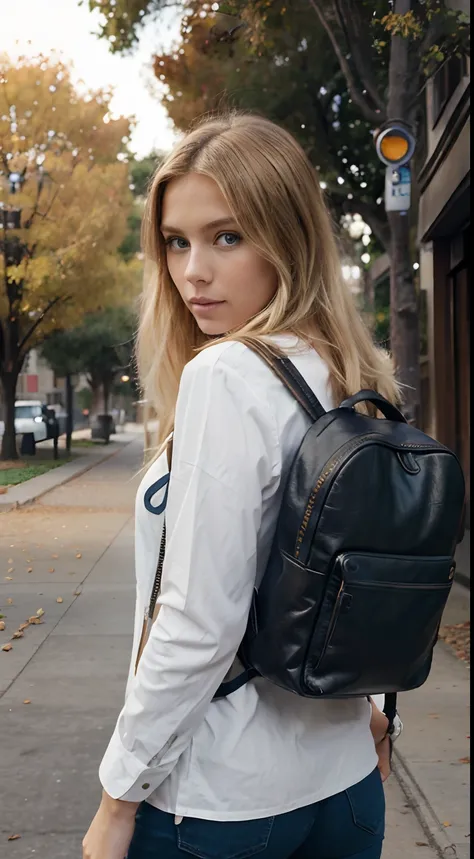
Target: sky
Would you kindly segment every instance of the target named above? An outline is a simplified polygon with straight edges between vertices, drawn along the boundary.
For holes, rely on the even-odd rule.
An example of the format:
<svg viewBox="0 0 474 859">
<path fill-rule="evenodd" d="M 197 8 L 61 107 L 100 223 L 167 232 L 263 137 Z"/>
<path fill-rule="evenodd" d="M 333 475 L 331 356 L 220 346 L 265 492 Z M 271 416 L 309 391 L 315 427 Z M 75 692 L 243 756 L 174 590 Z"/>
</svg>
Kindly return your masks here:
<svg viewBox="0 0 474 859">
<path fill-rule="evenodd" d="M 30 56 L 40 53 L 48 54 L 53 51 L 72 65 L 73 80 L 81 80 L 92 89 L 107 85 L 113 88 L 112 114 L 135 116 L 137 123 L 131 139 L 131 149 L 141 158 L 154 149 L 167 151 L 176 139 L 172 124 L 160 102 L 160 87 L 150 67 L 153 54 L 169 48 L 179 35 L 179 22 L 171 11 L 160 19 L 160 24 L 149 24 L 132 56 L 110 55 L 107 42 L 92 35 L 97 28 L 98 15 L 89 12 L 87 0 L 80 7 L 77 0 L 0 0 L 0 53 L 6 53 L 13 59 L 22 54 Z"/>
</svg>

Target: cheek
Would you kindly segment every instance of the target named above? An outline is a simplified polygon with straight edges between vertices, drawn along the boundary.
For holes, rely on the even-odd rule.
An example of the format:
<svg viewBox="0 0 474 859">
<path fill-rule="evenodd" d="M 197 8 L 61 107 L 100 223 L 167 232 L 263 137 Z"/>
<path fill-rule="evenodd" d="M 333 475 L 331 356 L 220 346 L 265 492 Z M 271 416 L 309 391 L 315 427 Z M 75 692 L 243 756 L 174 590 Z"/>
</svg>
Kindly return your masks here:
<svg viewBox="0 0 474 859">
<path fill-rule="evenodd" d="M 182 294 L 184 286 L 184 267 L 182 264 L 182 258 L 176 254 L 167 254 L 167 266 L 170 277 L 178 291 Z"/>
</svg>

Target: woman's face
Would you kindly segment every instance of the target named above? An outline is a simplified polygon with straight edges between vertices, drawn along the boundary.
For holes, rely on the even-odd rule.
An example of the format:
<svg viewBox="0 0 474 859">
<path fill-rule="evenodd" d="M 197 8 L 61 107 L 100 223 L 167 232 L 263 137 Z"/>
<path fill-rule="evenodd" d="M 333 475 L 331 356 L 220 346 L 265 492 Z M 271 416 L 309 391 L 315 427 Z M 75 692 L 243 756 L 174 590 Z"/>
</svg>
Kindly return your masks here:
<svg viewBox="0 0 474 859">
<path fill-rule="evenodd" d="M 170 275 L 184 302 L 194 317 L 202 332 L 210 336 L 222 335 L 244 324 L 263 309 L 273 297 L 277 288 L 277 275 L 272 265 L 258 254 L 244 239 L 224 197 L 215 181 L 196 172 L 170 181 L 163 198 L 161 230 L 167 247 L 167 264 Z"/>
</svg>

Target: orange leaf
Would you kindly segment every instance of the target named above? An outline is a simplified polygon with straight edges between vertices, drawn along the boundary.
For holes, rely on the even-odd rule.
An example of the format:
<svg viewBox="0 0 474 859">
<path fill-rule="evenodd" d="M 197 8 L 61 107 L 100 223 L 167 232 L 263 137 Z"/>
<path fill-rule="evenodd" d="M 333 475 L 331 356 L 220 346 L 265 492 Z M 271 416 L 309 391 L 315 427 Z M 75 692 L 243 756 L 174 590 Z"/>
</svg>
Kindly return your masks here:
<svg viewBox="0 0 474 859">
<path fill-rule="evenodd" d="M 29 699 L 25 699 L 22 703 L 26 705 L 31 703 L 31 700 Z"/>
<path fill-rule="evenodd" d="M 56 600 L 57 603 L 63 603 L 63 599 L 62 597 L 58 597 Z"/>
<path fill-rule="evenodd" d="M 20 839 L 22 836 L 18 834 L 15 834 L 8 837 L 8 841 L 14 841 Z"/>
<path fill-rule="evenodd" d="M 470 758 L 471 757 L 467 756 L 459 759 L 459 762 L 465 764 L 469 764 L 470 762 Z"/>
<path fill-rule="evenodd" d="M 81 559 L 82 558 L 82 554 L 81 553 L 77 553 L 76 556 L 77 559 Z"/>
<path fill-rule="evenodd" d="M 13 646 L 9 643 L 2 646 L 1 650 L 7 652 L 11 651 L 11 650 Z"/>
<path fill-rule="evenodd" d="M 5 629 L 5 623 L 4 621 L 0 621 L 0 631 L 6 630 Z"/>
<path fill-rule="evenodd" d="M 49 568 L 48 572 L 50 573 L 54 573 L 55 569 L 53 568 Z"/>
<path fill-rule="evenodd" d="M 12 641 L 14 639 L 18 639 L 22 637 L 24 637 L 24 632 L 20 630 L 17 630 L 13 633 L 12 637 Z"/>
<path fill-rule="evenodd" d="M 442 824 L 445 828 L 451 827 L 452 824 L 450 822 L 446 821 Z"/>
</svg>

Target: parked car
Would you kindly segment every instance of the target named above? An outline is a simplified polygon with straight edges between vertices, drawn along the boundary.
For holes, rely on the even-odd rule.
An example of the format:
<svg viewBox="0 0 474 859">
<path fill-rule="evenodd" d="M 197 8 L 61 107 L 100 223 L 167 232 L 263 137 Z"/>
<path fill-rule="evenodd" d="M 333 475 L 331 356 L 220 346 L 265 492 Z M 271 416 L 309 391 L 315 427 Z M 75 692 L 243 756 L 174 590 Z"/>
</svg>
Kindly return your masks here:
<svg viewBox="0 0 474 859">
<path fill-rule="evenodd" d="M 53 410 L 39 400 L 19 400 L 15 402 L 15 430 L 17 435 L 33 434 L 35 442 L 39 442 L 56 436 L 60 434 L 58 421 Z M 4 423 L 0 421 L 0 435 L 3 435 L 4 429 Z"/>
</svg>

